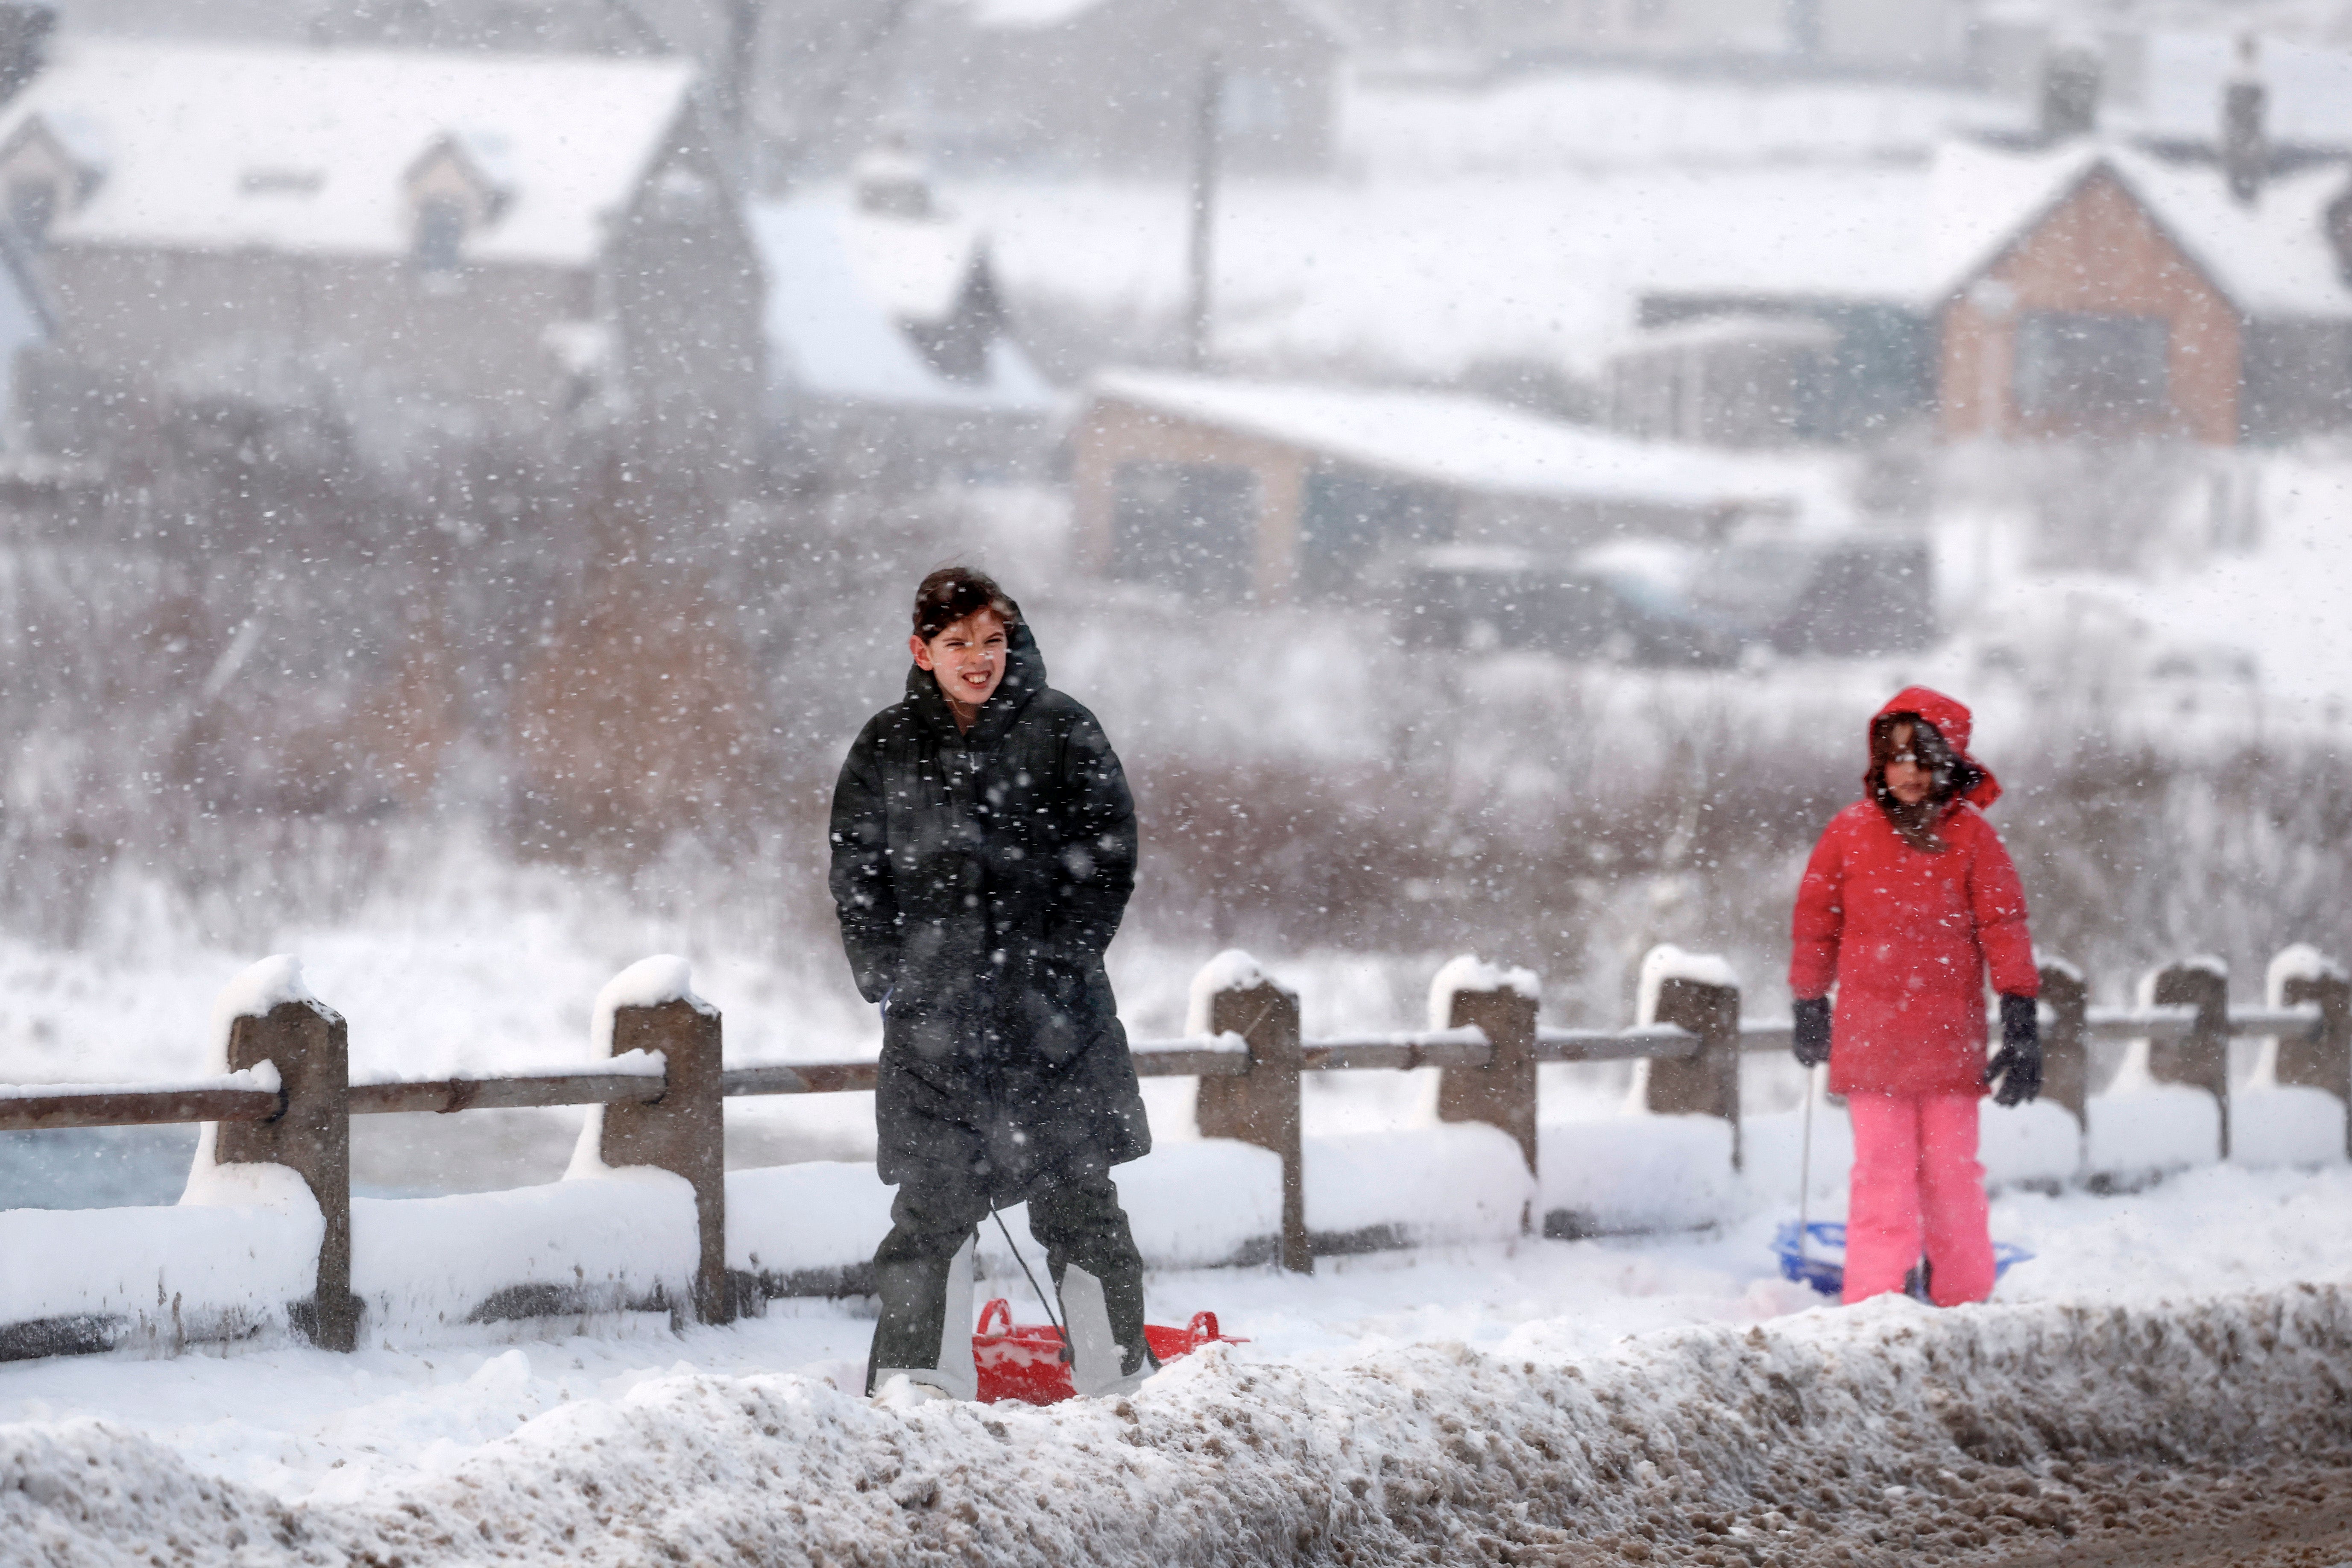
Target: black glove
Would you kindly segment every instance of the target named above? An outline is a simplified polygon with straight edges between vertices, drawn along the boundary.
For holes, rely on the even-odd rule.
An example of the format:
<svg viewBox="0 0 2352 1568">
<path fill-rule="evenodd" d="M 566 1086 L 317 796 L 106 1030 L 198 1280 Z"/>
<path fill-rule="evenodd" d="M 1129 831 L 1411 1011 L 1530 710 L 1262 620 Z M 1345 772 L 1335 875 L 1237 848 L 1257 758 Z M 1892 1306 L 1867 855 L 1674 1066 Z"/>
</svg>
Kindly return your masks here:
<svg viewBox="0 0 2352 1568">
<path fill-rule="evenodd" d="M 1832 1031 L 1831 1003 L 1825 998 L 1798 999 L 1794 1004 L 1793 1053 L 1800 1065 L 1809 1069 L 1826 1062 L 1831 1055 Z"/>
<path fill-rule="evenodd" d="M 2000 998 L 2002 1045 L 1988 1066 L 1986 1083 L 2000 1082 L 1994 1099 L 2000 1106 L 2011 1107 L 2037 1099 L 2041 1087 L 2043 1068 L 2035 998 L 2004 994 Z"/>
</svg>

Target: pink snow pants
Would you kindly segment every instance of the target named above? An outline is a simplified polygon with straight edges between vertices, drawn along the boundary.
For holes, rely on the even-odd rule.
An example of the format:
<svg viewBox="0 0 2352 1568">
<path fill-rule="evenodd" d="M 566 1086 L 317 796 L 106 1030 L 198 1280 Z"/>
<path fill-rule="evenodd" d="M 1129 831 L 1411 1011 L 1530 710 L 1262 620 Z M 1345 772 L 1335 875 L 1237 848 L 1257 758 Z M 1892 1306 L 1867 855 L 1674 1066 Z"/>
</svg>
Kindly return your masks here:
<svg viewBox="0 0 2352 1568">
<path fill-rule="evenodd" d="M 1930 1265 L 1931 1297 L 1938 1307 L 1984 1300 L 1996 1280 L 1982 1167 L 1979 1161 L 1979 1096 L 1903 1096 L 1855 1093 L 1848 1103 L 1854 1142 L 1843 1300 L 1848 1303 L 1904 1289 L 1906 1275 L 1925 1254 Z"/>
</svg>

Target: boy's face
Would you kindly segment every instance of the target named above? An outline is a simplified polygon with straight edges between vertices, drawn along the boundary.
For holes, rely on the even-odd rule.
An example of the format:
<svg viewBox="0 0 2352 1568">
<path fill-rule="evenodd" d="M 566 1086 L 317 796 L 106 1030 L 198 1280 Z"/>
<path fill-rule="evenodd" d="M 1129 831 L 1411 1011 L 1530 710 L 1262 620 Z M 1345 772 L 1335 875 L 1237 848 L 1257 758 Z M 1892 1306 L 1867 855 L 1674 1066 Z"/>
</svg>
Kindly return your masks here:
<svg viewBox="0 0 2352 1568">
<path fill-rule="evenodd" d="M 984 608 L 944 628 L 929 640 L 910 635 L 910 648 L 917 666 L 934 674 L 943 692 L 953 701 L 971 709 L 983 705 L 1002 681 L 1010 641 L 1004 621 L 992 610 Z"/>
</svg>

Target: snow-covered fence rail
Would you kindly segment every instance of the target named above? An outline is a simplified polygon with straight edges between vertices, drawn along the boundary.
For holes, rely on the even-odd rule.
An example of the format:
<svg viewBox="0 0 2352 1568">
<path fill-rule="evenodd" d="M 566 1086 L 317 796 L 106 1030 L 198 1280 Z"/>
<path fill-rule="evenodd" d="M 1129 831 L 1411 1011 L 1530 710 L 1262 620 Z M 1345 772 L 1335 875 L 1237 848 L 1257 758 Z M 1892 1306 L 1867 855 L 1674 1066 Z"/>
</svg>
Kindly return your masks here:
<svg viewBox="0 0 2352 1568">
<path fill-rule="evenodd" d="M 507 1202 L 499 1222 L 517 1235 L 542 1233 L 551 1214 L 635 1216 L 607 1227 L 671 1261 L 630 1269 L 609 1260 L 602 1285 L 578 1261 L 534 1266 L 581 1277 L 490 1280 L 495 1257 L 457 1270 L 446 1290 L 474 1290 L 481 1299 L 455 1304 L 467 1321 L 609 1306 L 661 1308 L 705 1322 L 726 1322 L 755 1298 L 853 1278 L 855 1265 L 732 1260 L 729 1253 L 723 1105 L 731 1097 L 872 1090 L 873 1060 L 723 1066 L 719 1012 L 690 993 L 681 960 L 633 965 L 599 997 L 592 1063 L 488 1076 L 352 1082 L 345 1021 L 302 989 L 290 959 L 257 965 L 223 998 L 213 1076 L 170 1084 L 0 1087 L 0 1131 L 194 1121 L 210 1123 L 186 1203 L 221 1205 L 247 1200 L 196 1196 L 207 1171 L 273 1167 L 317 1208 L 295 1298 L 277 1310 L 285 1323 L 321 1347 L 351 1348 L 365 1313 L 425 1299 L 380 1278 L 353 1291 L 350 1116 L 575 1105 L 592 1107 L 572 1175 L 646 1175 L 597 1193 L 573 1184 L 462 1198 L 361 1203 L 372 1224 L 427 1233 L 429 1205 Z M 1624 1147 L 1625 1130 L 1591 1122 L 1538 1130 L 1539 1065 L 1639 1061 L 1643 1128 L 1674 1144 L 1675 1160 L 1742 1163 L 1741 1058 L 1790 1047 L 1788 1020 L 1743 1018 L 1738 980 L 1722 963 L 1660 949 L 1645 961 L 1637 1020 L 1623 1029 L 1539 1027 L 1536 976 L 1460 959 L 1433 982 L 1428 1029 L 1393 1034 L 1306 1037 L 1297 995 L 1242 954 L 1221 955 L 1197 980 L 1184 1038 L 1133 1043 L 1139 1076 L 1196 1078 L 1198 1132 L 1280 1174 L 1278 1220 L 1265 1249 L 1291 1270 L 1310 1271 L 1317 1254 L 1399 1244 L 1427 1229 L 1342 1200 L 1402 1151 L 1302 1138 L 1302 1082 L 1307 1073 L 1436 1068 L 1438 1120 L 1499 1131 L 1403 1155 L 1427 1166 L 1433 1189 L 1481 1181 L 1493 1192 L 1434 1194 L 1496 1210 L 1482 1224 L 1575 1235 L 1599 1221 L 1556 1204 L 1539 1164 L 1548 1145 L 1570 1166 L 1605 1167 Z M 2068 1113 L 2088 1146 L 2091 1046 L 2130 1041 L 2145 1081 L 2211 1097 L 2228 1158 L 2232 1038 L 2274 1040 L 2257 1075 L 2264 1087 L 2325 1090 L 2341 1149 L 2352 1152 L 2352 984 L 2336 966 L 2299 947 L 2271 964 L 2264 1006 L 2230 1007 L 2226 971 L 2210 959 L 2179 963 L 2147 977 L 2134 1008 L 2091 1008 L 2083 976 L 2061 963 L 2042 968 L 2047 1100 Z M 94 1305 L 57 1293 L 0 1291 L 0 1359 L 164 1340 L 163 1291 L 150 1310 L 122 1287 Z M 771 1259 L 796 1230 L 830 1222 L 815 1210 L 756 1215 Z M 799 1201 L 839 1207 L 871 1200 L 811 1168 Z M 263 1317 L 248 1307 L 211 1310 L 217 1334 L 251 1332 Z M 169 1342 L 183 1342 L 205 1311 L 169 1302 Z M 772 1200 L 785 1171 L 735 1173 Z M 421 1249 L 404 1243 L 375 1254 L 416 1268 Z"/>
</svg>

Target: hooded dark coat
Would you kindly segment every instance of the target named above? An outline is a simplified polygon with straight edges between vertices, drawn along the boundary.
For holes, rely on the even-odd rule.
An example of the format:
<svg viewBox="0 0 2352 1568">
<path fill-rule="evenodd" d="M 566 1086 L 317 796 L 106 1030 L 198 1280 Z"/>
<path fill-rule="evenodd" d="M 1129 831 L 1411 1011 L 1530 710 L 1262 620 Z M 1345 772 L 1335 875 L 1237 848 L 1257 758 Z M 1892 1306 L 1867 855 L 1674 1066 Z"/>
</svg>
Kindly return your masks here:
<svg viewBox="0 0 2352 1568">
<path fill-rule="evenodd" d="M 830 885 L 856 984 L 866 999 L 885 1004 L 877 1102 L 879 1173 L 885 1182 L 978 1179 L 1003 1205 L 1149 1152 L 1149 1127 L 1103 959 L 1132 889 L 1138 844 L 1131 799 L 1118 760 L 1092 713 L 1047 684 L 1044 661 L 1026 626 L 1013 626 L 1005 675 L 967 733 L 960 733 L 934 675 L 911 668 L 904 698 L 866 723 L 844 763 L 832 805 Z"/>
</svg>

